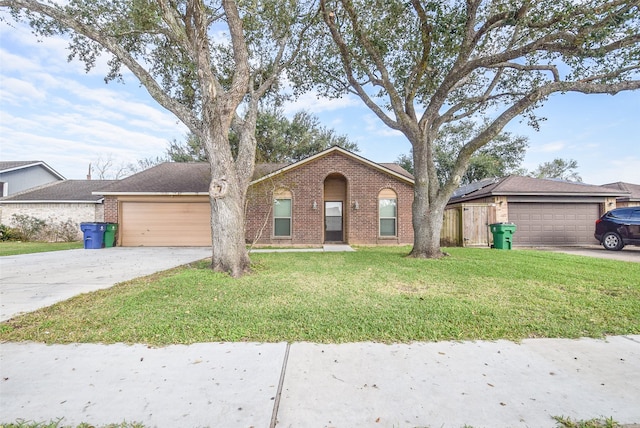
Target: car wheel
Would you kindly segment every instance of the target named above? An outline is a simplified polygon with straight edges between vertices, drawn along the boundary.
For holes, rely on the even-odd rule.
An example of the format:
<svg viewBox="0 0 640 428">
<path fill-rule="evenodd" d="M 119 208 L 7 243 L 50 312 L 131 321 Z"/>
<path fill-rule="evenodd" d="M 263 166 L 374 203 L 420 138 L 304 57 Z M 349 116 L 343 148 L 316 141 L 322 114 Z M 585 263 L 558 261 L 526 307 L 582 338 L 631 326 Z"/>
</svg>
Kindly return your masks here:
<svg viewBox="0 0 640 428">
<path fill-rule="evenodd" d="M 624 245 L 620 236 L 616 233 L 612 232 L 608 232 L 603 236 L 602 240 L 602 244 L 605 249 L 614 251 L 618 251 L 622 249 Z"/>
</svg>

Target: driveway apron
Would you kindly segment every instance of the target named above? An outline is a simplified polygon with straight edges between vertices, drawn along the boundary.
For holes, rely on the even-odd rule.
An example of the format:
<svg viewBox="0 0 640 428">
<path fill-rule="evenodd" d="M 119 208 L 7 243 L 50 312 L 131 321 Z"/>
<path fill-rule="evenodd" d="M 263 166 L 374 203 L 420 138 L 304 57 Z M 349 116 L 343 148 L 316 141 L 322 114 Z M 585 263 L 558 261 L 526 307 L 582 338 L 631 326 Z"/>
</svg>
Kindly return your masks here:
<svg viewBox="0 0 640 428">
<path fill-rule="evenodd" d="M 115 247 L 106 249 L 92 250 L 82 249 L 0 257 L 0 321 L 5 321 L 21 313 L 30 312 L 70 298 L 76 295 L 110 287 L 118 283 L 203 259 L 211 256 L 211 247 Z"/>
</svg>

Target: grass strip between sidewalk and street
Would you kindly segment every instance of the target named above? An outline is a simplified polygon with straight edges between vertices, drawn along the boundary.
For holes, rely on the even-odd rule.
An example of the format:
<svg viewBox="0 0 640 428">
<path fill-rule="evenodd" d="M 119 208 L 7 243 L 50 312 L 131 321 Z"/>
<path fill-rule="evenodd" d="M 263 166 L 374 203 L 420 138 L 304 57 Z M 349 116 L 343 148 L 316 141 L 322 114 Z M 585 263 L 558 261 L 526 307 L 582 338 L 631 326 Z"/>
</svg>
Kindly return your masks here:
<svg viewBox="0 0 640 428">
<path fill-rule="evenodd" d="M 640 264 L 532 250 L 505 251 L 484 249 L 452 248 L 446 250 L 451 256 L 436 260 L 407 258 L 408 247 L 362 247 L 356 252 L 334 253 L 264 253 L 252 255 L 253 272 L 239 280 L 212 271 L 204 261 L 120 284 L 108 289 L 89 293 L 0 324 L 0 341 L 34 341 L 50 343 L 142 343 L 157 345 L 226 341 L 288 342 L 305 341 L 324 343 L 371 341 L 391 343 L 416 341 L 521 339 L 539 337 L 577 338 L 640 333 Z"/>
</svg>

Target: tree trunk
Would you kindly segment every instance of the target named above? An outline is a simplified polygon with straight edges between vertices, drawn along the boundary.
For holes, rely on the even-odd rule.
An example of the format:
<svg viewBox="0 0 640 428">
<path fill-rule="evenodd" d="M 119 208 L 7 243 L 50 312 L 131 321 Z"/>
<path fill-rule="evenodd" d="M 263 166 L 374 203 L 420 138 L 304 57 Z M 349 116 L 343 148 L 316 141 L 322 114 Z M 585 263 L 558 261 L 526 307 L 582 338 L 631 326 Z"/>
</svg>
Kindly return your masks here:
<svg viewBox="0 0 640 428">
<path fill-rule="evenodd" d="M 229 147 L 227 134 L 219 132 L 212 132 L 207 135 L 208 140 L 204 142 L 209 152 L 209 160 L 211 171 L 211 180 L 209 189 L 211 212 L 212 260 L 212 270 L 227 273 L 231 276 L 237 278 L 250 271 L 250 261 L 245 243 L 245 223 L 244 212 L 245 192 Z"/>
<path fill-rule="evenodd" d="M 221 197 L 216 197 L 215 193 L 221 189 L 222 182 L 212 179 L 210 187 L 212 250 L 212 270 L 227 273 L 231 276 L 237 278 L 250 271 L 250 261 L 245 243 L 244 228 L 244 202 L 236 182 L 232 184 L 228 179 L 227 183 L 227 193 Z"/>
<path fill-rule="evenodd" d="M 414 144 L 414 175 L 415 179 L 414 190 L 414 199 L 412 207 L 412 218 L 414 233 L 414 244 L 410 256 L 418 258 L 439 258 L 443 256 L 440 247 L 440 237 L 443 221 L 444 210 L 448 198 L 443 198 L 439 191 L 439 184 L 436 174 L 432 156 L 429 149 L 430 144 Z"/>
<path fill-rule="evenodd" d="M 443 256 L 440 246 L 440 238 L 443 221 L 444 206 L 439 206 L 439 204 L 426 204 L 421 201 L 416 192 L 414 195 L 413 212 L 414 244 L 411 252 L 411 256 L 417 258 L 439 258 Z"/>
</svg>

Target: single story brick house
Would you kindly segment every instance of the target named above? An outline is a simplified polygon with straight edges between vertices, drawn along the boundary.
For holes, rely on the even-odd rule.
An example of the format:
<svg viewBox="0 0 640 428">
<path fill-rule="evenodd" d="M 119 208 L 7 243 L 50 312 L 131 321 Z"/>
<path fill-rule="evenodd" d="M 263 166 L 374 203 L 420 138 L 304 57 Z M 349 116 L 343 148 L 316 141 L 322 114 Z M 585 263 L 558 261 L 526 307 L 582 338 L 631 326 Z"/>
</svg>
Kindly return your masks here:
<svg viewBox="0 0 640 428">
<path fill-rule="evenodd" d="M 448 205 L 448 209 L 456 209 L 464 205 L 471 209 L 475 206 L 488 207 L 484 216 L 477 216 L 471 221 L 475 223 L 475 230 L 481 230 L 487 241 L 492 238 L 487 225 L 494 222 L 507 222 L 516 224 L 517 228 L 513 240 L 513 246 L 546 246 L 598 244 L 593 235 L 596 220 L 605 212 L 616 207 L 618 202 L 630 197 L 630 192 L 624 189 L 547 179 L 517 176 L 509 176 L 479 181 L 462 187 L 455 192 Z"/>
<path fill-rule="evenodd" d="M 50 222 L 60 223 L 70 220 L 78 225 L 78 239 L 82 239 L 82 234 L 79 228 L 80 222 L 104 222 L 104 213 L 103 196 L 94 193 L 105 186 L 116 182 L 113 180 L 65 180 L 63 181 L 56 181 L 37 187 L 22 191 L 0 199 L 0 223 L 12 226 L 13 215 L 26 215 Z"/>
<path fill-rule="evenodd" d="M 396 164 L 376 163 L 338 147 L 333 147 L 293 164 L 258 164 L 247 194 L 246 221 L 246 241 L 257 245 L 318 246 L 328 242 L 355 244 L 409 244 L 413 242 L 411 207 L 413 200 L 413 176 Z M 208 163 L 163 163 L 106 187 L 99 192 L 105 199 L 105 221 L 119 224 L 118 241 L 121 246 L 211 246 L 209 191 L 210 172 Z"/>
</svg>

